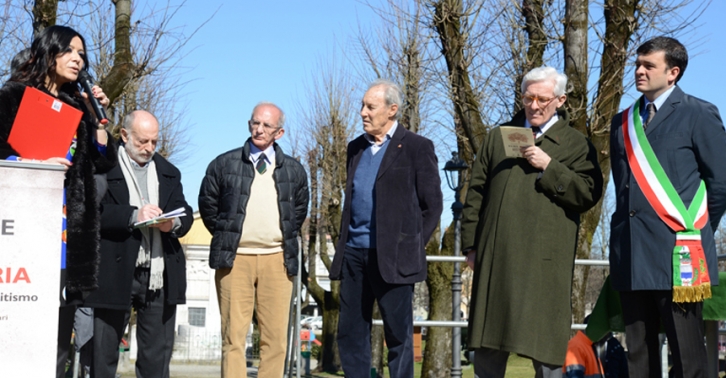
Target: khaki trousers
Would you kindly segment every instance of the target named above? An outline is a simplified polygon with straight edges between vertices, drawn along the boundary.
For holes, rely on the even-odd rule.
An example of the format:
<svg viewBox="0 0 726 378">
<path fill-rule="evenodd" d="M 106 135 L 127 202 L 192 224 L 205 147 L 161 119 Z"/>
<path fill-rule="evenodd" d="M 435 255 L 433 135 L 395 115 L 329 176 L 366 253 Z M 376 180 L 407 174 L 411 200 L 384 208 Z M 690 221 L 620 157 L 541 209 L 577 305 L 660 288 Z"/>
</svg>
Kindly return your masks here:
<svg viewBox="0 0 726 378">
<path fill-rule="evenodd" d="M 257 378 L 278 378 L 283 376 L 291 296 L 293 284 L 285 269 L 283 252 L 273 254 L 253 255 L 237 254 L 232 268 L 218 269 L 215 274 L 215 278 L 221 318 L 222 350 L 222 378 L 247 377 L 245 351 L 246 339 L 255 306 L 260 333 L 260 363 Z"/>
</svg>

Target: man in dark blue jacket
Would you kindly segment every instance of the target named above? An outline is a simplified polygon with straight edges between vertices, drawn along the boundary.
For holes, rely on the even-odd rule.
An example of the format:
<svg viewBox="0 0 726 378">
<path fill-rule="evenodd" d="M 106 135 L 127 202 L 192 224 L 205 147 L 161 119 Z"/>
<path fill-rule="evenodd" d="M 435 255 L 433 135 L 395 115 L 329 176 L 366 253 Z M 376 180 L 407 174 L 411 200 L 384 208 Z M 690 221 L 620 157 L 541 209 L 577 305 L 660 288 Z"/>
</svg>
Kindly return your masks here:
<svg viewBox="0 0 726 378">
<path fill-rule="evenodd" d="M 614 117 L 611 127 L 611 159 L 617 211 L 612 216 L 610 234 L 610 260 L 612 285 L 620 294 L 626 330 L 630 375 L 634 377 L 661 377 L 661 366 L 658 333 L 661 326 L 665 329 L 673 359 L 672 373 L 677 377 L 707 377 L 706 351 L 703 343 L 702 300 L 710 296 L 710 285 L 718 285 L 716 253 L 714 235 L 726 207 L 726 170 L 723 165 L 726 148 L 726 134 L 717 108 L 709 103 L 684 93 L 676 84 L 685 71 L 688 59 L 685 47 L 673 38 L 657 37 L 638 47 L 635 73 L 636 87 L 643 95 L 633 106 Z"/>
<path fill-rule="evenodd" d="M 402 103 L 402 91 L 394 83 L 381 80 L 373 83 L 364 96 L 360 113 L 365 133 L 349 143 L 347 153 L 347 180 L 339 241 L 330 273 L 331 279 L 341 280 L 338 344 L 345 377 L 369 377 L 371 360 L 370 351 L 370 332 L 373 301 L 377 299 L 384 324 L 385 338 L 388 349 L 388 364 L 391 377 L 413 377 L 413 320 L 412 297 L 414 283 L 425 280 L 427 272 L 425 247 L 439 222 L 442 209 L 442 196 L 436 155 L 431 141 L 407 130 L 397 122 L 398 111 Z"/>
</svg>

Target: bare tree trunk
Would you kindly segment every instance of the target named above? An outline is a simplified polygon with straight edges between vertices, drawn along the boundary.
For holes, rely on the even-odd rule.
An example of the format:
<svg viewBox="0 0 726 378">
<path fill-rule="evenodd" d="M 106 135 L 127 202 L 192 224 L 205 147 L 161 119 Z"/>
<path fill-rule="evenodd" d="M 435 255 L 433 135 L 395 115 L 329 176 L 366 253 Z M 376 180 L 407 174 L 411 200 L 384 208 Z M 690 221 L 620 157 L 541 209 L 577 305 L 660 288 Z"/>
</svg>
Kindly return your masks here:
<svg viewBox="0 0 726 378">
<path fill-rule="evenodd" d="M 588 135 L 587 121 L 588 63 L 588 0 L 567 0 L 564 24 L 565 28 L 563 45 L 564 49 L 564 72 L 569 81 L 568 96 L 565 105 L 570 115 L 571 125 L 583 134 Z"/>
<path fill-rule="evenodd" d="M 563 44 L 564 48 L 564 71 L 568 78 L 568 98 L 565 105 L 570 115 L 571 126 L 585 135 L 588 135 L 587 95 L 588 91 L 588 0 L 566 0 L 565 19 L 564 24 L 565 28 Z M 579 266 L 574 271 L 572 287 L 573 318 L 580 322 L 584 317 L 587 283 L 590 270 L 590 266 Z M 592 233 L 588 236 L 587 229 L 589 225 L 588 220 L 584 220 L 579 231 L 578 245 L 576 257 L 580 259 L 588 259 L 590 255 L 592 239 Z M 597 227 L 598 221 L 592 226 Z"/>
<path fill-rule="evenodd" d="M 373 326 L 371 332 L 371 366 L 375 368 L 377 373 L 377 377 L 383 377 L 384 361 L 385 357 L 384 348 L 384 328 L 381 326 Z M 375 319 L 381 319 L 381 315 L 377 302 L 374 304 L 372 318 Z"/>
<path fill-rule="evenodd" d="M 606 185 L 609 178 L 610 167 L 609 152 L 609 132 L 611 119 L 618 111 L 623 93 L 623 82 L 628 53 L 628 46 L 633 33 L 637 28 L 636 13 L 640 5 L 638 0 L 606 0 L 604 10 L 604 14 L 606 26 L 600 65 L 601 71 L 598 81 L 597 94 L 593 102 L 593 109 L 590 121 L 589 135 L 598 152 L 599 162 L 604 175 Z"/>
<path fill-rule="evenodd" d="M 318 236 L 319 232 L 318 222 L 320 210 L 319 200 L 320 190 L 318 183 L 318 177 L 319 173 L 317 155 L 317 151 L 310 151 L 308 154 L 308 162 L 310 182 L 310 189 L 311 201 L 307 234 L 308 236 L 307 253 L 306 253 L 308 265 L 307 269 L 303 269 L 303 284 L 310 290 L 307 284 L 309 281 L 309 272 L 315 274 L 317 262 L 315 258 L 316 254 Z"/>
<path fill-rule="evenodd" d="M 32 12 L 33 18 L 33 34 L 34 38 L 47 27 L 55 25 L 57 16 L 58 6 L 58 0 L 35 0 L 34 3 Z"/>
<path fill-rule="evenodd" d="M 544 0 L 522 0 L 522 12 L 526 22 L 525 27 L 529 40 L 527 51 L 527 65 L 524 70 L 525 72 L 533 68 L 541 66 L 543 63 L 544 52 L 548 43 L 547 36 L 544 30 Z"/>
<path fill-rule="evenodd" d="M 613 116 L 617 113 L 623 93 L 623 82 L 629 42 L 637 23 L 636 16 L 639 1 L 627 0 L 608 0 L 605 4 L 604 12 L 606 25 L 601 58 L 601 71 L 598 81 L 598 92 L 593 104 L 593 109 L 588 129 L 577 127 L 589 136 L 598 154 L 598 159 L 603 175 L 605 189 L 608 183 L 610 170 L 609 149 L 610 123 Z M 600 221 L 602 208 L 602 200 L 594 208 L 582 215 L 578 238 L 577 250 L 576 254 L 577 258 L 588 258 L 590 254 L 592 239 Z M 578 322 L 584 319 L 587 272 L 573 282 L 573 319 Z M 586 54 L 586 46 L 581 53 Z M 584 2 L 586 0 L 568 0 Z"/>
<path fill-rule="evenodd" d="M 340 281 L 331 281 L 331 291 L 324 291 L 323 316 L 323 328 L 322 341 L 323 343 L 322 364 L 317 370 L 330 373 L 337 373 L 341 368 L 340 356 L 338 348 L 337 340 L 339 313 L 339 293 Z"/>
<path fill-rule="evenodd" d="M 321 255 L 327 255 L 326 240 L 325 233 L 318 226 L 320 211 L 320 188 L 318 179 L 319 167 L 317 156 L 318 152 L 314 150 L 309 152 L 308 157 L 310 179 L 311 201 L 310 220 L 308 230 L 308 267 L 303 282 L 321 310 L 323 319 L 322 342 L 323 347 L 320 364 L 317 370 L 334 373 L 340 369 L 340 358 L 337 349 L 337 330 L 339 311 L 337 300 L 331 297 L 331 293 L 319 286 L 315 276 L 317 261 L 318 249 Z M 331 283 L 331 288 L 338 288 L 340 284 L 335 281 Z M 321 233 L 320 243 L 317 242 L 319 233 Z"/>
<path fill-rule="evenodd" d="M 131 50 L 131 40 L 130 36 L 131 30 L 131 0 L 113 0 L 115 7 L 115 27 L 114 42 L 115 46 L 114 61 L 113 67 L 106 77 L 99 81 L 99 85 L 103 88 L 111 103 L 113 104 L 115 100 L 123 94 L 126 86 L 132 78 L 135 67 Z"/>
<path fill-rule="evenodd" d="M 446 262 L 433 262 L 428 264 L 428 274 L 427 283 L 429 290 L 429 309 L 428 320 L 451 320 L 452 310 L 452 302 L 451 281 L 453 274 L 453 264 Z M 432 378 L 445 377 L 450 374 L 452 355 L 452 329 L 447 327 L 428 327 L 426 343 L 421 374 L 421 378 Z M 440 227 L 438 227 L 431 240 L 426 247 L 427 255 L 453 255 L 453 222 L 445 233 L 441 251 L 438 247 L 438 241 L 440 237 Z"/>
<path fill-rule="evenodd" d="M 479 104 L 470 79 L 469 63 L 465 55 L 465 48 L 470 45 L 466 33 L 462 33 L 462 19 L 465 18 L 462 0 L 440 0 L 432 2 L 433 14 L 433 26 L 439 37 L 442 54 L 446 62 L 450 92 L 454 113 L 454 122 L 459 156 L 465 161 L 472 161 L 487 131 L 480 114 Z M 427 285 L 429 289 L 429 320 L 451 320 L 452 305 L 451 281 L 453 274 L 453 264 L 439 262 L 428 264 L 428 272 Z M 422 369 L 422 378 L 444 377 L 450 374 L 452 355 L 452 332 L 451 328 L 429 327 L 427 331 L 427 340 Z M 445 233 L 444 240 L 439 251 L 438 243 L 430 242 L 427 246 L 427 255 L 453 255 L 453 222 Z M 432 239 L 438 241 L 440 234 L 440 227 Z M 463 198 L 466 194 L 466 187 L 461 194 Z M 469 175 L 464 173 L 463 180 Z"/>
<path fill-rule="evenodd" d="M 326 180 L 330 180 L 329 189 L 323 192 L 323 198 L 326 205 L 325 220 L 328 233 L 331 237 L 332 245 L 336 246 L 339 239 L 339 232 L 342 216 L 342 195 L 346 182 L 347 132 L 348 126 L 337 112 L 331 111 L 330 115 L 332 128 L 331 133 L 332 144 L 323 152 L 323 156 L 331 160 L 327 172 Z M 341 368 L 340 355 L 337 342 L 338 324 L 340 309 L 340 281 L 331 281 L 331 290 L 325 292 L 324 301 L 324 332 L 323 336 L 327 343 L 324 347 L 323 360 L 323 372 L 338 372 Z M 327 252 L 322 249 L 320 255 L 325 265 L 329 270 L 332 262 Z"/>
<path fill-rule="evenodd" d="M 479 104 L 472 86 L 469 74 L 469 64 L 465 56 L 465 49 L 467 45 L 467 36 L 462 33 L 461 26 L 463 14 L 463 7 L 462 0 L 439 0 L 433 2 L 434 22 L 434 28 L 438 34 L 441 46 L 441 51 L 446 62 L 449 77 L 450 93 L 454 109 L 454 120 L 457 139 L 464 141 L 465 150 L 460 150 L 461 159 L 471 162 L 486 134 L 486 129 L 481 118 Z"/>
<path fill-rule="evenodd" d="M 408 39 L 404 41 L 403 52 L 403 62 L 399 67 L 403 74 L 404 80 L 403 86 L 405 103 L 402 110 L 402 122 L 411 132 L 418 133 L 420 124 L 420 109 L 422 93 L 421 86 L 425 84 L 422 81 L 422 69 L 421 65 L 422 55 L 420 49 L 420 38 L 417 32 L 416 26 L 413 26 L 413 31 L 409 30 Z M 419 22 L 418 15 L 414 18 L 413 23 Z"/>
<path fill-rule="evenodd" d="M 341 365 L 337 342 L 340 285 L 340 281 L 330 281 L 330 290 L 323 289 L 318 282 L 315 273 L 315 261 L 318 256 L 328 270 L 331 265 L 327 236 L 330 235 L 333 247 L 337 244 L 339 238 L 342 198 L 346 180 L 346 150 L 350 129 L 351 117 L 355 108 L 350 101 L 347 76 L 334 68 L 324 67 L 322 71 L 327 73 L 316 80 L 309 90 L 308 103 L 302 110 L 308 128 L 303 135 L 309 138 L 308 164 L 311 180 L 315 180 L 313 196 L 315 214 L 311 213 L 311 224 L 316 227 L 317 249 L 313 245 L 308 248 L 309 269 L 310 275 L 304 282 L 310 294 L 322 311 L 323 320 L 322 349 L 321 360 L 317 370 L 332 373 L 339 372 Z"/>
<path fill-rule="evenodd" d="M 522 94 L 521 89 L 522 80 L 525 73 L 536 67 L 542 66 L 544 54 L 548 41 L 547 36 L 544 30 L 544 0 L 522 0 L 522 15 L 525 20 L 525 28 L 528 38 L 526 57 L 525 63 L 521 72 L 518 72 L 515 82 L 514 91 L 514 103 L 513 108 L 515 113 L 523 108 L 520 99 Z"/>
</svg>

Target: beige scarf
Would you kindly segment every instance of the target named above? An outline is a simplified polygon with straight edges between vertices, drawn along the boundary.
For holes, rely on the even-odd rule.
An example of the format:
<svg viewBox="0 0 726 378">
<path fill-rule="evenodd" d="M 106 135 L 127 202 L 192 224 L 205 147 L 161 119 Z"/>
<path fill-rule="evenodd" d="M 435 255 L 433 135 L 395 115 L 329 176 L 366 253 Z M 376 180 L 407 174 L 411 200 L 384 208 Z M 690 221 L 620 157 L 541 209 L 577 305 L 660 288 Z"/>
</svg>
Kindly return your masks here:
<svg viewBox="0 0 726 378">
<path fill-rule="evenodd" d="M 148 227 L 141 227 L 142 241 L 139 251 L 136 266 L 141 267 L 150 266 L 149 290 L 158 290 L 163 288 L 163 277 L 164 267 L 163 250 L 161 234 L 158 228 Z M 158 206 L 159 197 L 158 184 L 158 178 L 154 161 L 149 161 L 147 169 L 147 190 L 149 198 L 144 201 L 142 193 L 132 166 L 132 163 L 123 145 L 118 147 L 118 161 L 128 187 L 130 205 L 137 207 L 139 209 L 145 204 L 153 204 Z"/>
</svg>

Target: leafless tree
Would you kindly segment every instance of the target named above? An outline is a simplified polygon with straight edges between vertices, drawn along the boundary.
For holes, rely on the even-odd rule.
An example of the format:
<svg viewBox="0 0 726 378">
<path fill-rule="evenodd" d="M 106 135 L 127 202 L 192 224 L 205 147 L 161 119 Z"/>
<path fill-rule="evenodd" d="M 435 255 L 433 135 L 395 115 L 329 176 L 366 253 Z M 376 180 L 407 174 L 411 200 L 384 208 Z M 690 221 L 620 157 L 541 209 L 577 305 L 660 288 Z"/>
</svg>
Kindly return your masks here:
<svg viewBox="0 0 726 378">
<path fill-rule="evenodd" d="M 14 0 L 5 0 L 0 3 L 0 49 L 9 60 L 19 51 L 30 46 L 33 37 L 49 26 L 60 24 L 71 26 L 84 36 L 91 60 L 89 68 L 111 101 L 108 111 L 111 123 L 110 128 L 117 136 L 121 117 L 132 110 L 145 109 L 155 114 L 160 122 L 160 138 L 159 153 L 176 161 L 181 160 L 188 139 L 184 132 L 183 107 L 173 106 L 181 100 L 179 92 L 184 86 L 183 74 L 189 73 L 178 64 L 186 53 L 186 46 L 194 35 L 213 15 L 189 32 L 170 26 L 176 13 L 184 4 L 173 6 L 169 1 L 159 5 L 152 5 L 135 14 L 132 0 L 36 0 L 32 1 Z M 9 70 L 3 69 L 0 74 L 7 75 Z M 133 313 L 131 320 L 133 325 L 135 317 Z"/>
<path fill-rule="evenodd" d="M 609 190 L 604 192 L 599 224 L 593 236 L 590 259 L 608 261 L 610 229 L 609 225 L 610 217 L 615 208 L 615 203 L 614 192 Z M 609 267 L 605 266 L 603 267 L 592 267 L 587 278 L 586 289 L 583 303 L 585 313 L 592 310 L 600 292 L 603 284 L 610 271 Z M 585 270 L 584 266 L 575 266 L 575 270 Z M 573 322 L 578 322 L 584 319 L 579 319 L 573 318 Z"/>
<path fill-rule="evenodd" d="M 690 15 L 679 12 L 692 1 L 608 0 L 597 4 L 582 0 L 392 0 L 373 7 L 382 22 L 372 31 L 360 29 L 357 36 L 358 53 L 351 58 L 364 63 L 355 65 L 361 82 L 377 77 L 390 78 L 400 83 L 408 100 L 404 107 L 404 124 L 411 129 L 436 135 L 441 128 L 454 133 L 460 156 L 470 163 L 490 128 L 508 119 L 521 108 L 519 90 L 523 73 L 542 64 L 559 67 L 569 78 L 567 110 L 572 114 L 572 126 L 590 138 L 599 152 L 599 159 L 606 181 L 609 175 L 609 121 L 619 109 L 623 93 L 630 84 L 628 60 L 632 57 L 634 47 L 654 34 L 682 35 L 691 31 L 689 27 L 708 3 L 703 1 Z M 449 286 L 451 274 L 451 264 L 429 263 L 429 319 L 450 319 L 452 311 Z M 447 375 L 450 361 L 450 332 L 429 330 L 423 373 L 425 377 Z M 604 210 L 599 205 L 583 216 L 578 240 L 577 258 L 588 258 L 593 250 L 606 248 L 603 227 L 593 245 L 598 225 L 607 222 Z M 584 315 L 589 268 L 578 269 L 573 285 L 574 320 L 581 320 Z M 447 231 L 440 246 L 431 242 L 427 247 L 428 254 L 452 254 L 453 236 Z M 434 101 L 426 98 L 432 93 L 447 93 L 446 101 Z M 336 224 L 335 212 L 329 212 L 328 221 Z M 464 172 L 462 183 L 468 181 L 469 172 Z M 330 206 L 321 201 L 321 209 Z M 593 280 L 591 287 L 598 286 Z"/>
<path fill-rule="evenodd" d="M 358 92 L 344 68 L 334 59 L 326 62 L 320 61 L 316 70 L 320 75 L 312 77 L 311 82 L 306 85 L 306 95 L 299 105 L 303 126 L 297 128 L 301 133 L 297 136 L 306 142 L 307 164 L 311 181 L 311 207 L 308 238 L 307 257 L 308 264 L 305 283 L 309 293 L 317 303 L 323 314 L 322 357 L 318 370 L 329 372 L 337 372 L 340 368 L 340 359 L 336 342 L 339 308 L 339 281 L 331 281 L 329 292 L 320 285 L 315 274 L 317 261 L 316 255 L 329 270 L 331 262 L 326 240 L 330 236 L 333 246 L 338 242 L 343 195 L 346 179 L 346 152 L 347 144 L 352 135 L 356 107 L 354 98 Z"/>
<path fill-rule="evenodd" d="M 159 153 L 178 161 L 184 157 L 183 150 L 188 144 L 183 105 L 184 99 L 180 92 L 188 81 L 189 69 L 182 66 L 181 62 L 188 52 L 188 44 L 199 29 L 213 17 L 213 13 L 189 31 L 185 26 L 172 26 L 178 11 L 185 3 L 174 5 L 169 1 L 160 3 L 126 0 L 65 0 L 35 0 L 31 2 L 18 0 L 5 0 L 0 11 L 8 17 L 0 19 L 0 51 L 6 52 L 6 56 L 11 57 L 18 51 L 30 45 L 32 37 L 48 26 L 59 24 L 69 25 L 84 35 L 91 60 L 90 69 L 111 101 L 108 111 L 112 125 L 118 125 L 120 118 L 132 110 L 143 108 L 155 114 L 160 122 L 160 138 Z M 117 131 L 119 126 L 112 126 L 112 131 Z"/>
<path fill-rule="evenodd" d="M 710 1 L 697 2 L 693 12 L 683 12 L 694 1 L 610 0 L 592 4 L 586 0 L 491 0 L 487 1 L 461 0 L 430 0 L 429 4 L 435 19 L 434 26 L 440 38 L 442 53 L 447 62 L 451 98 L 455 111 L 454 121 L 457 126 L 457 137 L 469 144 L 468 148 L 474 152 L 490 125 L 480 120 L 478 109 L 488 109 L 496 115 L 509 115 L 518 110 L 518 85 L 524 72 L 542 64 L 558 67 L 566 72 L 569 78 L 567 107 L 573 117 L 572 126 L 589 137 L 597 149 L 606 184 L 609 177 L 609 122 L 619 109 L 623 93 L 632 81 L 627 74 L 632 72 L 627 63 L 636 47 L 644 40 L 656 34 L 685 35 L 693 31 L 692 24 Z M 601 220 L 601 205 L 582 215 L 577 248 L 577 258 L 589 258 L 594 233 Z M 575 319 L 582 320 L 584 313 L 584 297 L 589 269 L 581 269 L 573 280 L 573 309 Z M 475 88 L 481 88 L 480 79 L 485 77 L 483 91 L 496 94 L 492 96 L 477 96 Z M 482 17 L 482 12 L 499 15 L 498 22 L 491 22 L 491 17 Z M 500 86 L 508 82 L 513 89 L 507 96 Z M 501 57 L 488 55 L 481 50 L 492 50 Z M 595 40 L 587 39 L 594 34 Z"/>
</svg>

